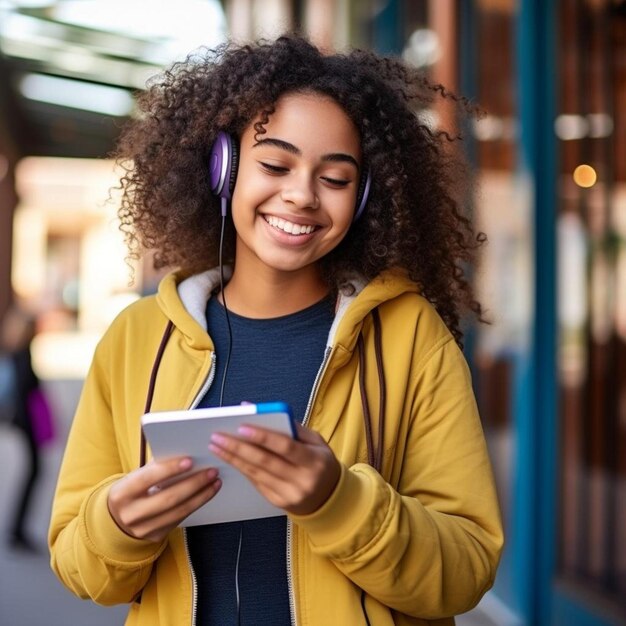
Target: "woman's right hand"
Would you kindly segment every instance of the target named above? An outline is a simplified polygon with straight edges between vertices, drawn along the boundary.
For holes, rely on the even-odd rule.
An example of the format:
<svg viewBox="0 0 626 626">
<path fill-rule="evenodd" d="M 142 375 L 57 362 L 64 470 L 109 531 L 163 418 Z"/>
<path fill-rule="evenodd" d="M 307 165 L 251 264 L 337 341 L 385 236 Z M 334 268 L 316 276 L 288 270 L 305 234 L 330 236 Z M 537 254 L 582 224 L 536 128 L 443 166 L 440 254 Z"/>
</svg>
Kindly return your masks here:
<svg viewBox="0 0 626 626">
<path fill-rule="evenodd" d="M 214 497 L 222 485 L 216 469 L 206 469 L 195 472 L 163 488 L 161 484 L 190 470 L 192 463 L 190 458 L 180 457 L 162 461 L 153 461 L 129 473 L 111 486 L 108 497 L 108 508 L 117 525 L 127 534 L 136 538 L 159 542 L 187 516 Z"/>
</svg>

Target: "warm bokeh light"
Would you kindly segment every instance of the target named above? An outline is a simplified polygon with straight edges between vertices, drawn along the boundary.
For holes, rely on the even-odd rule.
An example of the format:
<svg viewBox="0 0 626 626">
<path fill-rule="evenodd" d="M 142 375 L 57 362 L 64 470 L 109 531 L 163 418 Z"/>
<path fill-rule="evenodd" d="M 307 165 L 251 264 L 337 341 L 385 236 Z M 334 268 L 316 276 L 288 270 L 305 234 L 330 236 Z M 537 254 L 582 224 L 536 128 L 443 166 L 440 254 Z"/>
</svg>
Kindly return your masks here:
<svg viewBox="0 0 626 626">
<path fill-rule="evenodd" d="M 24 305 L 37 313 L 39 333 L 32 350 L 34 366 L 42 379 L 80 379 L 85 376 L 98 338 L 120 310 L 139 297 L 143 284 L 140 264 L 134 268 L 137 285 L 129 286 L 130 268 L 125 262 L 126 249 L 116 220 L 117 198 L 114 190 L 120 175 L 112 160 L 45 157 L 26 157 L 21 160 L 16 169 L 16 186 L 20 199 L 14 218 L 12 277 L 13 289 Z"/>
<path fill-rule="evenodd" d="M 579 186 L 585 188 L 590 188 L 596 183 L 597 179 L 597 175 L 595 169 L 589 165 L 585 164 L 581 164 L 574 170 L 573 177 L 575 183 Z"/>
</svg>

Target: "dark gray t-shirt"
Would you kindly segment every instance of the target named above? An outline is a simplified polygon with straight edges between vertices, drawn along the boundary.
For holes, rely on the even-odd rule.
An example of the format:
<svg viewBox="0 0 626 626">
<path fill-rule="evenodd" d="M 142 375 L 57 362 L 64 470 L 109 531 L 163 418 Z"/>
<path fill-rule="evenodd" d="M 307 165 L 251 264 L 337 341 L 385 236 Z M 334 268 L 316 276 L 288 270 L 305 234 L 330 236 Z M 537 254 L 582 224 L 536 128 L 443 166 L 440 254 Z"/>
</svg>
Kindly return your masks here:
<svg viewBox="0 0 626 626">
<path fill-rule="evenodd" d="M 270 518 L 187 528 L 189 551 L 198 586 L 197 626 L 237 626 L 236 571 L 240 533 L 242 541 L 239 564 L 240 626 L 291 626 L 286 567 L 286 517 Z M 230 313 L 233 341 L 224 394 L 224 405 L 238 404 L 243 401 L 258 402 L 285 401 L 291 406 L 295 419 L 302 422 L 313 383 L 321 365 L 329 331 L 334 317 L 334 301 L 328 297 L 318 303 L 294 314 L 272 319 L 249 319 Z M 224 309 L 214 297 L 207 304 L 207 323 L 217 354 L 216 375 L 213 383 L 199 407 L 218 406 L 229 338 Z"/>
</svg>

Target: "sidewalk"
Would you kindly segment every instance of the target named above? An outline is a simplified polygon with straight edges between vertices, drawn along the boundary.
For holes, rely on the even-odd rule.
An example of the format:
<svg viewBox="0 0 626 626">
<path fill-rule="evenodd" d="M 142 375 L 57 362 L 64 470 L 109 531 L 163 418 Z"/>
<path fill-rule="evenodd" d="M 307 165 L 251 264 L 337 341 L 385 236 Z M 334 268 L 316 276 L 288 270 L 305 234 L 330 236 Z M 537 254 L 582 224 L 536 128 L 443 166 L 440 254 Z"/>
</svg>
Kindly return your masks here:
<svg viewBox="0 0 626 626">
<path fill-rule="evenodd" d="M 46 536 L 52 499 L 63 451 L 63 445 L 71 419 L 74 405 L 80 389 L 80 383 L 60 383 L 51 387 L 51 399 L 56 410 L 59 423 L 59 436 L 57 442 L 44 450 L 42 461 L 42 475 L 36 489 L 35 501 L 30 512 L 30 535 L 43 547 L 40 555 L 28 555 L 8 550 L 4 542 L 6 535 L 7 513 L 12 505 L 16 484 L 25 468 L 20 433 L 6 427 L 0 428 L 0 504 L 0 600 L 0 623 L 4 626 L 66 626 L 71 625 L 110 626 L 122 625 L 127 611 L 127 606 L 101 607 L 92 602 L 78 599 L 62 586 L 49 568 L 49 558 L 46 548 Z M 495 624 L 477 609 L 457 619 L 457 626 L 505 626 Z"/>
<path fill-rule="evenodd" d="M 5 544 L 7 515 L 13 505 L 16 484 L 24 469 L 22 445 L 18 432 L 3 427 L 0 431 L 0 510 L 2 514 L 0 522 L 0 623 L 4 626 L 68 626 L 72 625 L 107 626 L 123 625 L 127 607 L 105 608 L 77 598 L 64 588 L 51 571 L 46 546 L 46 536 L 51 502 L 62 451 L 56 445 L 45 451 L 42 461 L 42 477 L 37 487 L 36 498 L 30 513 L 30 534 L 42 548 L 41 554 L 31 555 L 9 550 Z"/>
</svg>

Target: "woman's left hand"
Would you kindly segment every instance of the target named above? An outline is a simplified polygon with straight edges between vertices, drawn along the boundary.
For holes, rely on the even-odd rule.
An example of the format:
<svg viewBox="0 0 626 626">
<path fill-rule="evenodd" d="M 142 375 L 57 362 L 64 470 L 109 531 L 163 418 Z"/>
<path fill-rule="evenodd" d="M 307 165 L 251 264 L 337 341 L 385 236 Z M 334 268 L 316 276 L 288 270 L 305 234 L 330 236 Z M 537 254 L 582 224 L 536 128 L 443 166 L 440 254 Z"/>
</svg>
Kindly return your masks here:
<svg viewBox="0 0 626 626">
<path fill-rule="evenodd" d="M 296 423 L 298 440 L 284 434 L 254 426 L 244 426 L 239 429 L 238 436 L 223 434 L 213 434 L 209 448 L 212 452 L 245 475 L 268 501 L 276 506 L 296 515 L 311 514 L 324 504 L 333 491 L 340 477 L 340 465 L 333 452 L 319 434 Z"/>
</svg>

